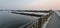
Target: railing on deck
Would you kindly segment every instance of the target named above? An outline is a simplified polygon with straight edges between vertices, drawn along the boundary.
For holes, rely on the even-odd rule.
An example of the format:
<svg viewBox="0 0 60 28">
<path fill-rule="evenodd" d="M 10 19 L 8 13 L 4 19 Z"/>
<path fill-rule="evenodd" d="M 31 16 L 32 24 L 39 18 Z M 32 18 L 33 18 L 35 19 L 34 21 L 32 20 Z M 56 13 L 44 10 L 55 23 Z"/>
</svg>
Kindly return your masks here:
<svg viewBox="0 0 60 28">
<path fill-rule="evenodd" d="M 23 28 L 41 28 L 41 27 L 45 22 L 46 20 L 47 22 L 47 18 L 48 19 L 51 14 L 52 16 L 53 11 L 50 11 L 48 15 L 39 16 L 42 17 L 38 19 L 30 25 L 29 25 Z M 33 14 L 32 13 L 32 15 L 33 15 Z"/>
<path fill-rule="evenodd" d="M 38 18 L 38 22 L 37 22 L 27 28 L 41 28 L 41 27 L 45 22 L 46 20 L 47 22 L 47 18 L 48 19 L 51 14 L 52 16 L 52 12 L 51 12 L 47 15 L 42 16 L 39 20 Z"/>
</svg>

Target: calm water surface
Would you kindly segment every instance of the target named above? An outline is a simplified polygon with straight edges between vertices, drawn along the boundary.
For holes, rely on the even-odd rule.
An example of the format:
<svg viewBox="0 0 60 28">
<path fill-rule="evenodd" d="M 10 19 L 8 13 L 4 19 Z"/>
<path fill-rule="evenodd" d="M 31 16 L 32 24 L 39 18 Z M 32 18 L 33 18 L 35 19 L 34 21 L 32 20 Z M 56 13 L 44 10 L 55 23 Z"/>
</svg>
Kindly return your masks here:
<svg viewBox="0 0 60 28">
<path fill-rule="evenodd" d="M 26 24 L 35 20 L 39 18 L 40 17 L 29 16 L 17 14 L 14 14 L 7 11 L 0 11 L 0 28 L 17 28 Z"/>
</svg>

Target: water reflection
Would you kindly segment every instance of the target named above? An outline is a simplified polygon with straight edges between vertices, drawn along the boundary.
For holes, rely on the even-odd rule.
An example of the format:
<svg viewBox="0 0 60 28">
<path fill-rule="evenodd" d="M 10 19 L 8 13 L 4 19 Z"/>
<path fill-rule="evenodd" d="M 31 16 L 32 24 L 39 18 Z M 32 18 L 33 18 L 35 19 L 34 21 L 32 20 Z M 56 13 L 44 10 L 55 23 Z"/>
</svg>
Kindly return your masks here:
<svg viewBox="0 0 60 28">
<path fill-rule="evenodd" d="M 40 17 L 29 16 L 17 14 L 9 13 L 12 11 L 0 11 L 0 28 L 17 28 L 23 25 L 35 20 L 39 18 Z"/>
</svg>

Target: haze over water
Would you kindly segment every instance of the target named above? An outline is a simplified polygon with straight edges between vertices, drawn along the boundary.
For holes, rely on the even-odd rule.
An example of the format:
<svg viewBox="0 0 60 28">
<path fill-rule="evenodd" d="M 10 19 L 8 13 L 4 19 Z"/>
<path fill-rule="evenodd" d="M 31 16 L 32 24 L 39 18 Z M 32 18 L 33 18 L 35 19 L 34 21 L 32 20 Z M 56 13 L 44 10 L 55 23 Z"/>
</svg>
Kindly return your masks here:
<svg viewBox="0 0 60 28">
<path fill-rule="evenodd" d="M 29 9 L 27 10 L 32 9 L 39 9 L 37 10 L 42 9 L 60 9 L 60 0 L 0 0 L 0 9 L 23 9 L 21 8 L 25 9 Z"/>
</svg>

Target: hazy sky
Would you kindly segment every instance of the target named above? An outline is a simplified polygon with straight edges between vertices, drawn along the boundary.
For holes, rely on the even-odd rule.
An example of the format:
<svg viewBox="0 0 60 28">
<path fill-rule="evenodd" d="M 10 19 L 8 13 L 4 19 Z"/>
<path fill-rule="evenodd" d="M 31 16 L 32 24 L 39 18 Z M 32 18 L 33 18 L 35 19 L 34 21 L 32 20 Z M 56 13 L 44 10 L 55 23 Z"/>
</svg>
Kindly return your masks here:
<svg viewBox="0 0 60 28">
<path fill-rule="evenodd" d="M 0 0 L 0 9 L 4 8 L 5 9 L 11 9 L 24 8 L 29 8 L 42 9 L 51 9 L 49 8 L 56 9 L 60 9 L 60 0 Z"/>
</svg>

